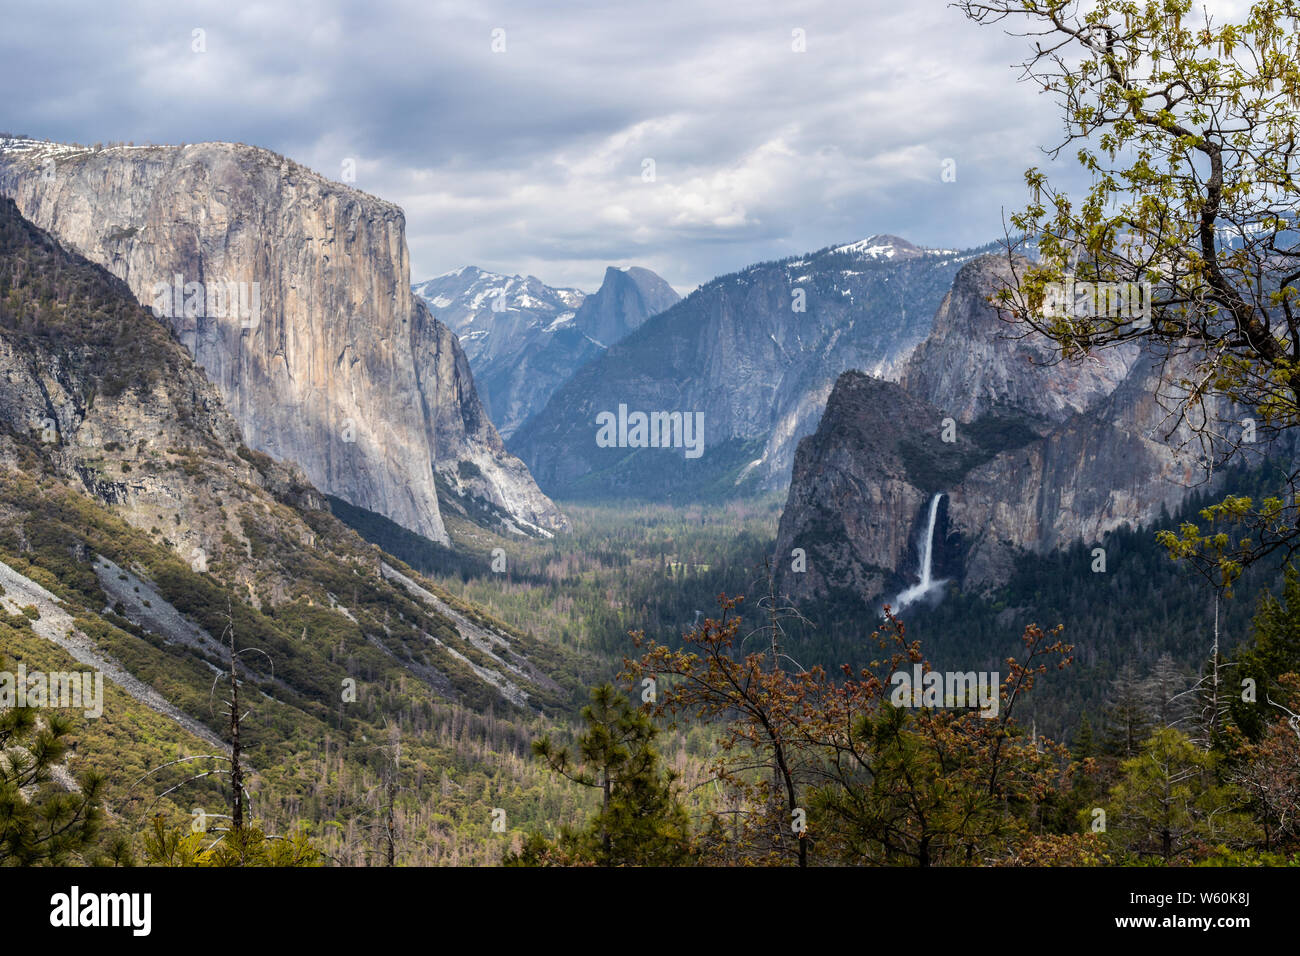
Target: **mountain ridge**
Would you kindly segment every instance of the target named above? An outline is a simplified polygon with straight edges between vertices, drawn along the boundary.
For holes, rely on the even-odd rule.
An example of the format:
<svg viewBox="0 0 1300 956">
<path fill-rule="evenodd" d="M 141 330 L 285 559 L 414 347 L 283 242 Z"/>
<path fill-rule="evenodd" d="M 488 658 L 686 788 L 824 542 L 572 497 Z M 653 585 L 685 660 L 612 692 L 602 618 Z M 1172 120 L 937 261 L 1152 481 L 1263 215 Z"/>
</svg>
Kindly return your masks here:
<svg viewBox="0 0 1300 956">
<path fill-rule="evenodd" d="M 809 571 L 800 574 L 782 567 L 782 584 L 797 598 L 818 599 L 843 590 L 867 604 L 915 581 L 915 544 L 922 501 L 943 492 L 941 552 L 949 578 L 976 591 L 1006 582 L 1018 554 L 1046 552 L 1097 541 L 1118 527 L 1140 527 L 1177 510 L 1193 491 L 1215 491 L 1222 477 L 1203 474 L 1194 435 L 1185 422 L 1170 424 L 1164 396 L 1180 373 L 1163 358 L 1127 345 L 1063 363 L 1042 336 L 1014 334 L 989 299 L 1013 274 L 1006 257 L 985 256 L 966 264 L 937 312 L 931 333 L 903 364 L 898 383 L 869 386 L 858 372 L 841 375 L 817 432 L 801 442 L 777 539 L 778 555 L 804 547 Z M 1287 451 L 1261 442 L 1252 457 Z M 882 414 L 879 409 L 904 404 L 911 414 Z M 1214 414 L 1225 420 L 1234 417 L 1223 408 Z M 872 387 L 883 393 L 863 399 Z"/>
<path fill-rule="evenodd" d="M 711 280 L 675 305 L 648 320 L 617 345 L 579 370 L 507 443 L 550 494 L 595 500 L 642 496 L 663 500 L 697 500 L 778 489 L 787 483 L 797 441 L 814 430 L 838 373 L 854 367 L 887 374 L 924 338 L 935 311 L 959 266 L 979 251 L 933 251 L 873 235 L 866 240 L 762 263 Z M 703 412 L 709 449 L 694 466 L 659 450 L 596 447 L 596 415 L 622 405 L 634 410 Z"/>
<path fill-rule="evenodd" d="M 250 813 L 272 832 L 333 820 L 314 837 L 340 859 L 362 862 L 342 831 L 371 812 L 364 795 L 378 786 L 373 742 L 400 728 L 404 759 L 410 767 L 436 768 L 444 782 L 439 809 L 466 817 L 463 830 L 483 836 L 458 852 L 455 832 L 438 820 L 410 823 L 411 859 L 429 861 L 460 852 L 491 859 L 490 810 L 503 803 L 526 820 L 530 805 L 482 786 L 489 778 L 503 792 L 533 772 L 519 752 L 540 715 L 566 714 L 582 696 L 573 657 L 452 595 L 345 527 L 299 470 L 247 447 L 216 387 L 169 325 L 152 316 L 123 282 L 23 219 L 12 200 L 0 197 L 0 578 L 0 639 L 8 663 L 43 671 L 89 668 L 103 676 L 103 713 L 93 720 L 75 713 L 77 749 L 69 769 L 95 769 L 106 777 L 103 800 L 115 831 L 138 843 L 145 807 L 173 826 L 189 827 L 191 806 L 228 807 L 228 797 L 207 773 L 174 798 L 166 796 L 195 754 L 228 753 L 228 720 L 212 703 L 214 677 L 228 673 L 230 641 L 251 652 L 240 659 L 241 694 L 248 707 L 240 729 Z"/>
<path fill-rule="evenodd" d="M 577 371 L 650 317 L 680 299 L 667 282 L 648 269 L 607 267 L 600 289 L 590 295 L 576 289 L 547 286 L 534 276 L 503 275 L 467 266 L 411 286 L 414 294 L 436 313 L 440 313 L 461 338 L 485 404 L 501 435 L 507 439 L 548 401 L 551 395 Z"/>
</svg>

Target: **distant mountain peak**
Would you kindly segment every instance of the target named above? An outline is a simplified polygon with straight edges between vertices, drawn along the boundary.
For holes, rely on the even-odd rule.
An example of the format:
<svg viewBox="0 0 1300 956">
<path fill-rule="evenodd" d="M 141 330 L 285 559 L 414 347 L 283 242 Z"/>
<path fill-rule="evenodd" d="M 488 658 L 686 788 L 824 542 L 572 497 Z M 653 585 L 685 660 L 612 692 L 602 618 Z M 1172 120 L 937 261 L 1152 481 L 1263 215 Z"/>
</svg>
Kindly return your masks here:
<svg viewBox="0 0 1300 956">
<path fill-rule="evenodd" d="M 902 238 L 887 234 L 876 234 L 855 242 L 833 248 L 832 253 L 851 254 L 873 259 L 892 259 L 923 254 L 924 250 Z"/>
<path fill-rule="evenodd" d="M 620 268 L 611 266 L 607 268 L 601 288 L 583 302 L 574 319 L 574 324 L 594 340 L 606 346 L 616 343 L 640 326 L 646 319 L 663 311 L 680 301 L 680 297 L 664 279 L 649 269 L 633 266 Z"/>
<path fill-rule="evenodd" d="M 788 480 L 798 441 L 814 431 L 836 377 L 847 369 L 887 370 L 923 340 L 960 264 L 961 255 L 941 255 L 892 236 L 878 235 L 842 247 L 826 247 L 798 258 L 763 262 L 709 281 L 685 299 L 658 314 L 574 374 L 543 408 L 510 436 L 508 446 L 528 463 L 539 483 L 571 498 L 589 500 L 632 498 L 671 501 L 701 501 L 780 488 Z M 601 448 L 592 441 L 594 415 L 619 407 L 700 412 L 708 424 L 709 448 L 698 462 L 652 449 Z M 626 274 L 610 273 L 609 293 L 631 284 Z M 607 293 L 604 287 L 584 304 L 584 310 Z"/>
<path fill-rule="evenodd" d="M 646 319 L 676 303 L 680 297 L 663 279 L 650 270 L 637 266 L 607 267 L 599 290 L 591 296 L 575 288 L 550 287 L 534 276 L 502 275 L 469 266 L 412 285 L 412 291 L 457 333 L 471 365 L 476 386 L 500 432 L 506 436 L 544 406 L 550 395 L 583 365 L 641 325 Z"/>
</svg>

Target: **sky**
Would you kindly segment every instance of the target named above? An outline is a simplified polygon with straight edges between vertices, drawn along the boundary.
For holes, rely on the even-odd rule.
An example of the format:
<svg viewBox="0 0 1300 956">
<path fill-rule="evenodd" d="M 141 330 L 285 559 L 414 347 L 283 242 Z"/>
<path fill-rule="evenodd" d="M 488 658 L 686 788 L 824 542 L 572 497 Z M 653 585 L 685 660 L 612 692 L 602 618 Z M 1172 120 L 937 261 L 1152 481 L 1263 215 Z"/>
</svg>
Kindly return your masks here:
<svg viewBox="0 0 1300 956">
<path fill-rule="evenodd" d="M 404 208 L 414 282 L 469 264 L 594 292 L 607 266 L 647 266 L 684 293 L 713 277 L 750 264 L 886 233 L 940 249 L 973 246 L 1002 237 L 1004 219 L 1025 204 L 1024 170 L 1043 165 L 1061 182 L 1085 183 L 1068 157 L 1053 163 L 1041 150 L 1061 139 L 1060 111 L 1013 70 L 1029 41 L 969 21 L 942 0 L 679 2 L 463 2 L 459 0 L 313 0 L 289 4 L 124 0 L 95 4 L 0 1 L 0 81 L 6 86 L 0 129 L 60 141 L 241 142 L 268 147 L 337 180 L 355 170 L 355 186 Z"/>
</svg>

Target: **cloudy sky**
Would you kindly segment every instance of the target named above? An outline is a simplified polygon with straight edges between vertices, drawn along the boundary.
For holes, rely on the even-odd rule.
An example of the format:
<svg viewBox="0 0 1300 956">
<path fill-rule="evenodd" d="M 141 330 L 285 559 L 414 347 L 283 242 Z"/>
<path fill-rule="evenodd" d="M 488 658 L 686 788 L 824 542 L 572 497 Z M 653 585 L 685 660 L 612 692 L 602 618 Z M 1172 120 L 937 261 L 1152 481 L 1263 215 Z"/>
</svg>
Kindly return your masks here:
<svg viewBox="0 0 1300 956">
<path fill-rule="evenodd" d="M 357 186 L 405 208 L 415 281 L 468 264 L 594 290 L 606 265 L 647 265 L 682 291 L 743 265 L 887 232 L 938 248 L 979 244 L 1001 236 L 1003 215 L 1024 204 L 1023 170 L 1047 162 L 1039 149 L 1060 137 L 1060 119 L 1052 103 L 1018 80 L 1012 66 L 1026 42 L 968 22 L 941 0 L 857 0 L 833 3 L 737 2 L 462 2 L 458 0 L 326 0 L 280 4 L 127 0 L 91 5 L 3 0 L 0 77 L 6 87 L 0 128 L 55 140 L 156 142 L 240 141 L 272 148 L 338 180 L 353 160 Z M 950 160 L 956 181 L 944 182 L 944 160 Z"/>
</svg>

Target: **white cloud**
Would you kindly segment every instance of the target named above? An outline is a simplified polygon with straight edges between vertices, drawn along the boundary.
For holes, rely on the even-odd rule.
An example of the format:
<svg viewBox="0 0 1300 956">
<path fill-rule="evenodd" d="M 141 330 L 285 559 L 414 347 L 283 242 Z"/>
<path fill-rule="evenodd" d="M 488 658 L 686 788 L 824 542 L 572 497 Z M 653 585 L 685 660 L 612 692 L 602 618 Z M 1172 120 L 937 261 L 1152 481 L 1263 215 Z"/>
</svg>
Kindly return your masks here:
<svg viewBox="0 0 1300 956">
<path fill-rule="evenodd" d="M 9 126 L 52 139 L 174 142 L 225 139 L 265 145 L 337 178 L 346 158 L 356 161 L 357 186 L 405 207 L 415 279 L 474 263 L 497 271 L 532 272 L 550 283 L 594 288 L 607 265 L 649 265 L 681 290 L 759 259 L 792 254 L 882 231 L 945 247 L 986 241 L 1000 234 L 1003 210 L 1024 203 L 1021 175 L 1058 131 L 1057 113 L 1009 70 L 1025 42 L 970 23 L 942 0 L 874 0 L 836 5 L 759 0 L 740 7 L 686 0 L 624 5 L 568 0 L 545 4 L 399 0 L 385 4 L 323 0 L 293 6 L 203 1 L 180 8 L 163 0 L 127 0 L 72 19 L 42 4 L 12 15 L 0 43 L 0 79 L 8 85 Z M 206 29 L 208 53 L 190 53 L 191 30 Z M 506 29 L 507 53 L 491 53 L 491 29 Z M 956 160 L 957 182 L 940 182 L 941 162 Z M 807 53 L 791 51 L 791 30 L 806 31 Z M 642 160 L 655 159 L 655 182 L 642 181 Z M 51 69 L 41 42 L 63 53 Z"/>
</svg>

